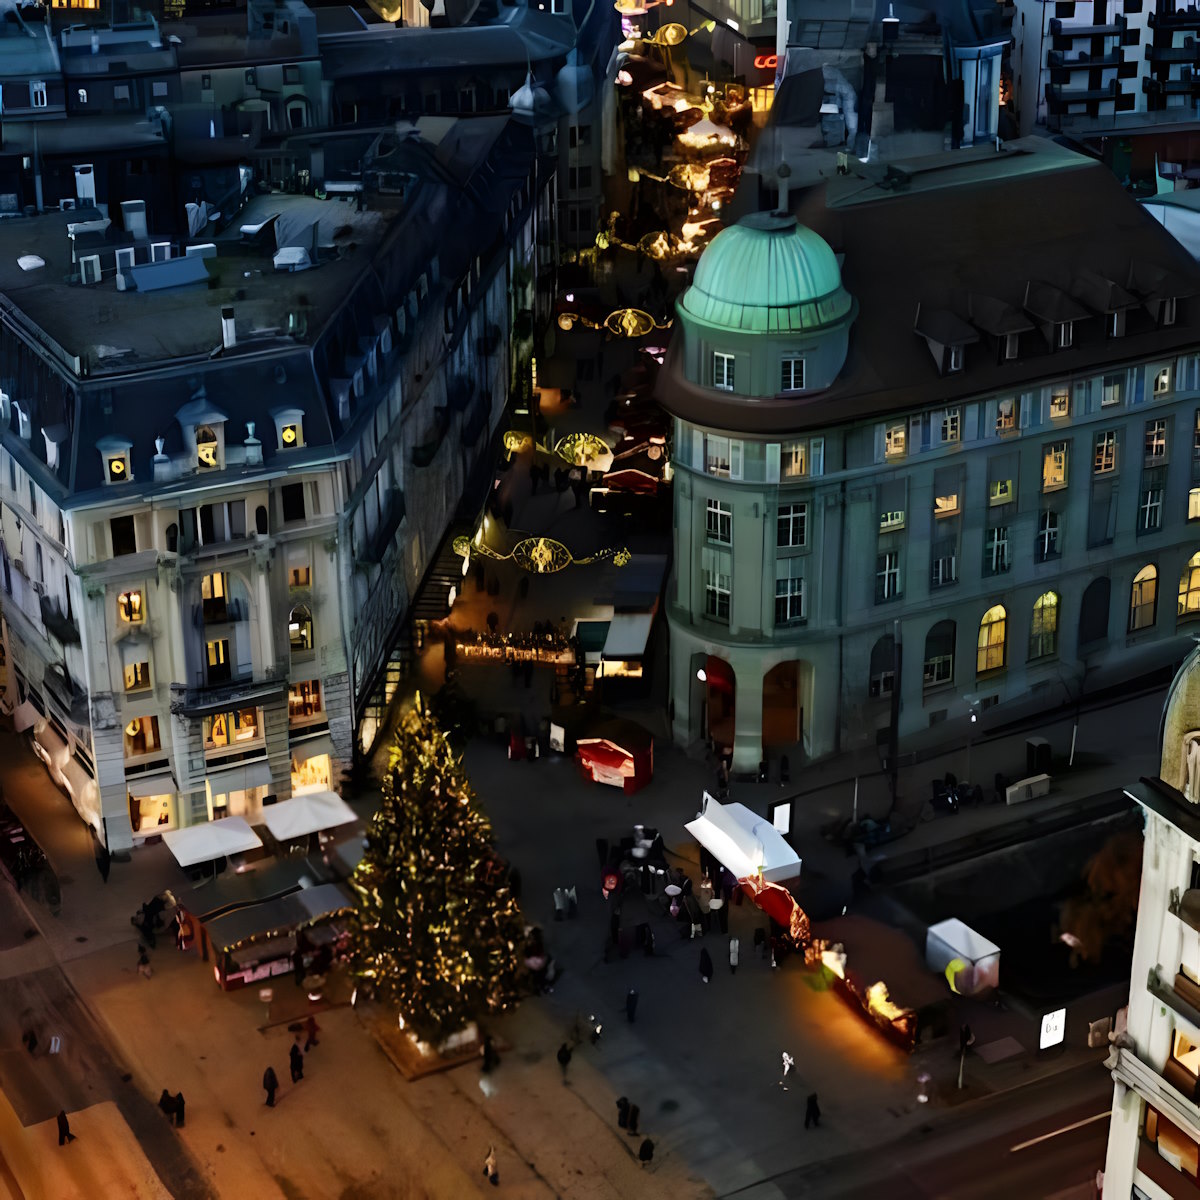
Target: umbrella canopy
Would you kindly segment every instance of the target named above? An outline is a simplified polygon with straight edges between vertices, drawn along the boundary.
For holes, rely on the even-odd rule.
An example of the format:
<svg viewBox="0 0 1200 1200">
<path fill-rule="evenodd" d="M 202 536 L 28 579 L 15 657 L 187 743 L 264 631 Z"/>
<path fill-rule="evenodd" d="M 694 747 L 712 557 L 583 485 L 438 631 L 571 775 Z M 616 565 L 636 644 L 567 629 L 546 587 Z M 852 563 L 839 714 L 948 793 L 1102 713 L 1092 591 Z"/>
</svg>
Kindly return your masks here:
<svg viewBox="0 0 1200 1200">
<path fill-rule="evenodd" d="M 263 809 L 263 822 L 278 841 L 286 841 L 352 822 L 357 819 L 357 814 L 335 793 L 328 790 L 302 794 Z"/>
<path fill-rule="evenodd" d="M 800 875 L 801 859 L 770 821 L 738 803 L 722 804 L 706 792 L 703 797 L 703 810 L 693 821 L 686 823 L 685 828 L 723 865 L 739 878 L 759 875 L 767 881 L 790 879 Z"/>
<path fill-rule="evenodd" d="M 180 865 L 186 867 L 261 847 L 263 843 L 242 817 L 233 816 L 162 833 L 163 839 Z"/>
</svg>

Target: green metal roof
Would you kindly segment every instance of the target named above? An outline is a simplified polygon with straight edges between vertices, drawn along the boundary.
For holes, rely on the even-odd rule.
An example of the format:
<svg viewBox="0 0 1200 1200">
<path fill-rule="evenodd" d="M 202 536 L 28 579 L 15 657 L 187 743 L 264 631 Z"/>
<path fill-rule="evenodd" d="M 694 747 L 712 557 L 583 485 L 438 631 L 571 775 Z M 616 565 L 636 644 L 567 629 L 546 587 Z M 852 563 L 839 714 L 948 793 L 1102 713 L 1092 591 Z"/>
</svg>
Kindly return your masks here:
<svg viewBox="0 0 1200 1200">
<path fill-rule="evenodd" d="M 854 302 L 842 286 L 840 269 L 833 251 L 821 236 L 782 213 L 757 213 L 720 232 L 703 253 L 696 268 L 694 280 L 678 302 L 682 313 L 707 324 L 727 329 L 761 333 L 807 331 L 835 324 L 850 314 Z"/>
</svg>

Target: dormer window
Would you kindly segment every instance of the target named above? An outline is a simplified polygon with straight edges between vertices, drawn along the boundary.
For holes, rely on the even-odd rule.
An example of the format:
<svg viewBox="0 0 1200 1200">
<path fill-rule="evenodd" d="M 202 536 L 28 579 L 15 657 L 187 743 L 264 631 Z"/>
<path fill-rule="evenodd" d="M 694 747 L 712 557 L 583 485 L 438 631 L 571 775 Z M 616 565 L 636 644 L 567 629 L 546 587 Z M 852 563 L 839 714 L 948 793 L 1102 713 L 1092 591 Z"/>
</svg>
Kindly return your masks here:
<svg viewBox="0 0 1200 1200">
<path fill-rule="evenodd" d="M 220 466 L 219 457 L 220 447 L 217 435 L 211 426 L 203 425 L 196 428 L 197 461 L 200 470 L 215 469 Z"/>
<path fill-rule="evenodd" d="M 949 348 L 948 372 L 957 372 L 963 370 L 964 356 L 964 347 L 956 345 Z"/>
<path fill-rule="evenodd" d="M 281 408 L 272 411 L 277 433 L 279 450 L 284 451 L 300 448 L 304 445 L 303 422 L 303 411 L 295 408 Z"/>
<path fill-rule="evenodd" d="M 124 482 L 129 478 L 128 459 L 125 453 L 113 454 L 106 457 L 106 466 L 107 478 L 110 483 Z"/>
<path fill-rule="evenodd" d="M 121 593 L 118 598 L 118 609 L 121 619 L 128 623 L 141 623 L 144 618 L 143 596 L 141 590 L 130 590 Z"/>
<path fill-rule="evenodd" d="M 300 445 L 300 425 L 293 423 L 282 426 L 280 436 L 280 440 L 282 448 L 291 448 Z"/>
<path fill-rule="evenodd" d="M 1018 357 L 1019 351 L 1019 333 L 1007 333 L 1005 337 L 1004 356 L 1006 361 L 1014 360 Z"/>
<path fill-rule="evenodd" d="M 1056 330 L 1056 347 L 1061 350 L 1070 348 L 1073 344 L 1073 322 L 1069 321 L 1057 323 Z"/>
<path fill-rule="evenodd" d="M 104 477 L 106 484 L 120 484 L 132 479 L 130 455 L 131 443 L 127 440 L 109 436 L 101 439 L 96 443 L 104 465 Z"/>
<path fill-rule="evenodd" d="M 1108 330 L 1110 338 L 1118 338 L 1123 336 L 1125 331 L 1125 312 L 1122 310 L 1113 312 L 1109 315 Z"/>
<path fill-rule="evenodd" d="M 1168 326 L 1174 325 L 1176 318 L 1176 299 L 1173 297 L 1168 297 L 1163 300 L 1161 308 L 1161 325 Z"/>
</svg>

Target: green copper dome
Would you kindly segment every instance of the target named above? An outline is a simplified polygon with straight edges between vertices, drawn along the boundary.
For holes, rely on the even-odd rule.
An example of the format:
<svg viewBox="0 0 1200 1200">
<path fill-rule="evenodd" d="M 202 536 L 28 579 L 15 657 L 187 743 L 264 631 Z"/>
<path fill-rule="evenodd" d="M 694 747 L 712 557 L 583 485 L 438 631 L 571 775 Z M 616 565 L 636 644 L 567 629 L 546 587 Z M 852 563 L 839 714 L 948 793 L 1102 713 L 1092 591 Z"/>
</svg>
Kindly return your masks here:
<svg viewBox="0 0 1200 1200">
<path fill-rule="evenodd" d="M 853 300 L 843 287 L 837 258 L 825 240 L 787 214 L 758 212 L 719 232 L 700 257 L 693 282 L 678 301 L 682 314 L 710 326 L 750 333 L 797 332 L 815 330 L 838 323 L 851 314 Z"/>
</svg>

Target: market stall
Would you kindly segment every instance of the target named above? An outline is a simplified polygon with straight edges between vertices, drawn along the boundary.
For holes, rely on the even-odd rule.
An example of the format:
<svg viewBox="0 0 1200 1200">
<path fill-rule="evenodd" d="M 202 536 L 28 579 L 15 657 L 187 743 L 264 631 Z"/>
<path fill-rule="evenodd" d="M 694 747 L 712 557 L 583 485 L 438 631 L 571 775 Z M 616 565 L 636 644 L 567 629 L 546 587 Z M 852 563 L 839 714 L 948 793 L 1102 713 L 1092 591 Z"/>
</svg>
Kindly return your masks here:
<svg viewBox="0 0 1200 1200">
<path fill-rule="evenodd" d="M 1000 948 L 956 918 L 950 918 L 929 927 L 926 937 L 925 952 L 926 963 L 931 970 L 945 976 L 952 990 L 958 994 L 973 996 L 998 987 Z"/>
<path fill-rule="evenodd" d="M 724 866 L 740 880 L 751 878 L 776 883 L 797 878 L 801 870 L 801 859 L 768 818 L 762 817 L 739 803 L 721 804 L 705 791 L 701 811 L 694 820 L 685 824 L 685 828 Z"/>
<path fill-rule="evenodd" d="M 202 921 L 203 935 L 214 951 L 214 976 L 225 991 L 296 971 L 295 957 L 302 938 L 305 948 L 323 952 L 330 962 L 345 949 L 348 935 L 344 919 L 354 908 L 354 900 L 337 884 L 327 883 L 301 889 L 285 896 L 254 905 L 242 907 Z"/>
<path fill-rule="evenodd" d="M 586 776 L 595 782 L 622 788 L 626 794 L 632 794 L 644 787 L 653 776 L 653 740 L 650 734 L 634 722 L 614 719 L 601 722 L 589 728 L 586 735 L 577 736 L 575 757 Z"/>
</svg>

